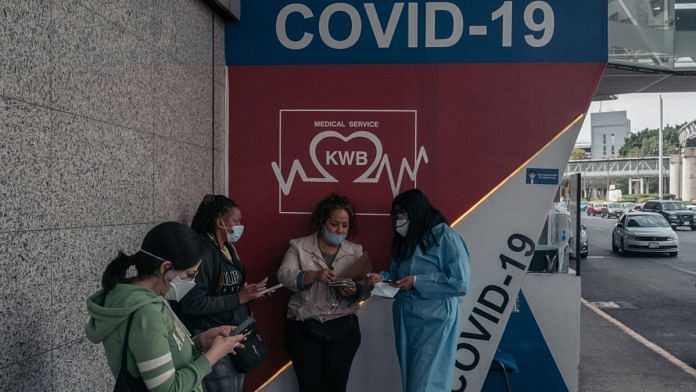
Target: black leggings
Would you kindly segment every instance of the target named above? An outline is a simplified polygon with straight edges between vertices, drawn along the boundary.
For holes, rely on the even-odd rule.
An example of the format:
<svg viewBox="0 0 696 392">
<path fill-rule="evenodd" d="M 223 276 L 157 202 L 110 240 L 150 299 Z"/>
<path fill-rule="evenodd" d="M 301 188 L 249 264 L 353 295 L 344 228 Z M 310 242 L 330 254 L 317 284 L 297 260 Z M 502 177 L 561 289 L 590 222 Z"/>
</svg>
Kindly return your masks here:
<svg viewBox="0 0 696 392">
<path fill-rule="evenodd" d="M 333 323 L 346 323 L 350 324 L 345 335 L 338 339 L 325 343 L 310 332 L 305 322 L 291 320 L 287 320 L 286 342 L 298 381 L 301 392 L 345 392 L 353 359 L 360 344 L 361 338 L 357 316 L 351 315 L 329 321 Z"/>
</svg>

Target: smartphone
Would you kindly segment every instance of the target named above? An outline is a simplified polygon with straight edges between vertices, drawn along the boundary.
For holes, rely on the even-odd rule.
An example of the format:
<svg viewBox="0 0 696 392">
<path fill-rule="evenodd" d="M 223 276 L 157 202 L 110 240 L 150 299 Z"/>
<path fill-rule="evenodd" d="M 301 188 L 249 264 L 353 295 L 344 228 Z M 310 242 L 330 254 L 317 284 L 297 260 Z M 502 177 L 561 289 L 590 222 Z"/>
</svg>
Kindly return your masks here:
<svg viewBox="0 0 696 392">
<path fill-rule="evenodd" d="M 258 293 L 257 294 L 258 297 L 265 295 L 265 294 L 273 292 L 283 287 L 283 285 L 284 284 L 280 283 L 276 285 L 266 289 Z"/>
<path fill-rule="evenodd" d="M 255 319 L 250 316 L 239 325 L 237 327 L 235 330 L 231 331 L 230 336 L 234 336 L 245 333 L 249 328 L 255 324 Z"/>
</svg>

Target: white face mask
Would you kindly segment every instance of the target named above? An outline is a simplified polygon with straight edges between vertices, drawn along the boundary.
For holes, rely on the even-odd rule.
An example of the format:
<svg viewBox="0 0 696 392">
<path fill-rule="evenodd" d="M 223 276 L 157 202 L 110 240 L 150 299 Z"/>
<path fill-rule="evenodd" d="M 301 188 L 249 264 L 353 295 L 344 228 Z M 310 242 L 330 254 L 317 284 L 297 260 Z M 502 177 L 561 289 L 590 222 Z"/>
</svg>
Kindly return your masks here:
<svg viewBox="0 0 696 392">
<path fill-rule="evenodd" d="M 177 274 L 173 280 L 169 282 L 170 286 L 171 286 L 169 290 L 165 295 L 165 299 L 169 300 L 180 301 L 195 285 L 195 278 L 185 279 L 181 279 Z"/>
<path fill-rule="evenodd" d="M 244 225 L 235 225 L 231 227 L 232 231 L 227 233 L 227 238 L 228 242 L 234 243 L 238 241 L 241 237 L 243 233 L 244 229 Z"/>
<path fill-rule="evenodd" d="M 396 220 L 395 223 L 395 229 L 397 233 L 403 237 L 407 236 L 410 221 L 408 220 Z"/>
</svg>

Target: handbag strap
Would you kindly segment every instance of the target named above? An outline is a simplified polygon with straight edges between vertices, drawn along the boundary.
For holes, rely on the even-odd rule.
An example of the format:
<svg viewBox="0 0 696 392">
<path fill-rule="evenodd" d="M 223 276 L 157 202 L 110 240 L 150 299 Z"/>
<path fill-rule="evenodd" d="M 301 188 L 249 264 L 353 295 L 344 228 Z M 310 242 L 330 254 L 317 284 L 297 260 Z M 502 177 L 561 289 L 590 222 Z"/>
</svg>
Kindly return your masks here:
<svg viewBox="0 0 696 392">
<path fill-rule="evenodd" d="M 127 366 L 128 343 L 130 329 L 133 318 L 135 312 L 132 312 L 129 316 L 128 320 L 122 349 L 121 372 L 128 371 Z"/>
</svg>

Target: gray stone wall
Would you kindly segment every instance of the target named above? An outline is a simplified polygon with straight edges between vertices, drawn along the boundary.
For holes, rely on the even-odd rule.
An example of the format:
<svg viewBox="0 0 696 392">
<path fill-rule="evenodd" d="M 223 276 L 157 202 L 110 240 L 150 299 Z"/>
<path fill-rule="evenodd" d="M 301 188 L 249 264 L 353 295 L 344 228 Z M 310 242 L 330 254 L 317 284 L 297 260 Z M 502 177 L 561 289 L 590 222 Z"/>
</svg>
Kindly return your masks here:
<svg viewBox="0 0 696 392">
<path fill-rule="evenodd" d="M 102 270 L 118 251 L 134 252 L 148 229 L 160 221 L 173 220 L 188 223 L 204 193 L 224 193 L 225 110 L 224 22 L 201 0 L 0 0 L 0 391 L 111 391 L 114 384 L 101 347 L 86 341 L 83 328 L 86 317 L 85 297 L 98 289 Z"/>
</svg>

